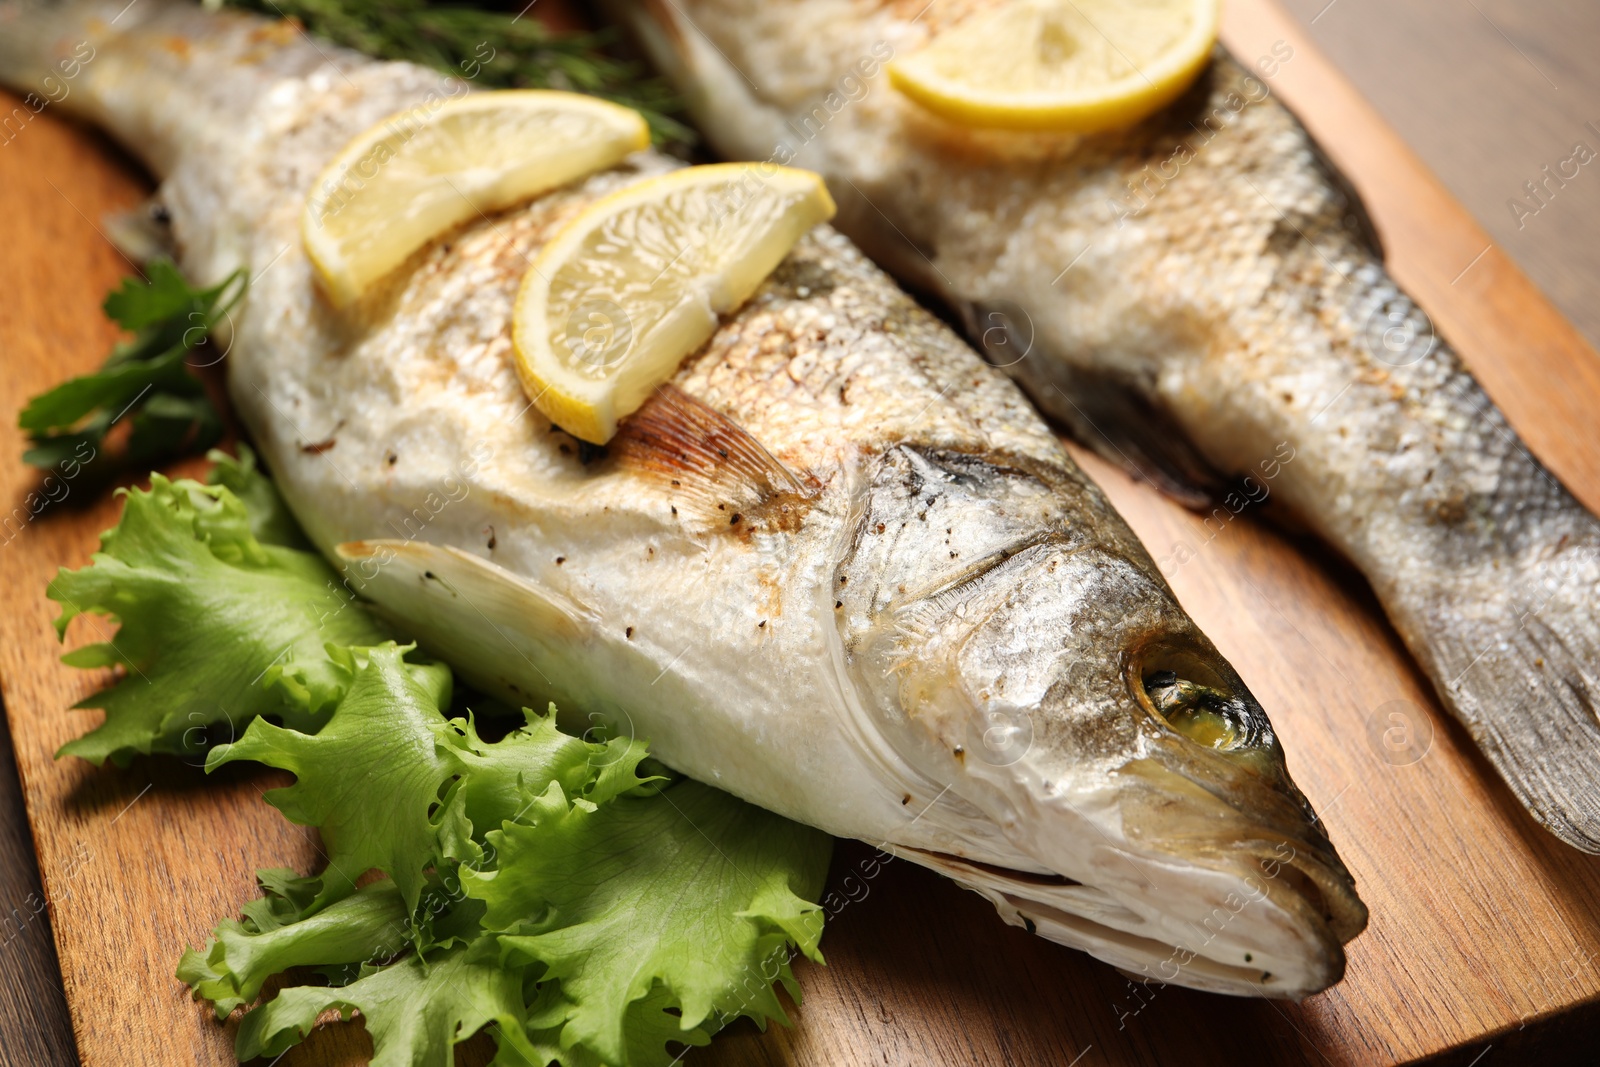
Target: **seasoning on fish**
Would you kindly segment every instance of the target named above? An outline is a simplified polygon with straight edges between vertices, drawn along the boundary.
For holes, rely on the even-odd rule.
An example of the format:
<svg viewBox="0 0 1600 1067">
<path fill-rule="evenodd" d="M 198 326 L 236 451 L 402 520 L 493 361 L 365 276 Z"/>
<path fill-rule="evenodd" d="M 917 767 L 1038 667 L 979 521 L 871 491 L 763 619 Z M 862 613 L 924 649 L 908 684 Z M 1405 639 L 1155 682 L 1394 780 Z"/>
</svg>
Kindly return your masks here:
<svg viewBox="0 0 1600 1067">
<path fill-rule="evenodd" d="M 997 2 L 760 5 L 749 0 L 618 0 L 661 66 L 681 85 L 709 142 L 731 159 L 772 159 L 822 172 L 839 202 L 838 227 L 899 278 L 949 302 L 970 333 L 1043 410 L 1088 446 L 1194 507 L 1210 510 L 1235 479 L 1274 462 L 1273 499 L 1348 557 L 1368 578 L 1387 615 L 1438 692 L 1532 816 L 1571 846 L 1600 853 L 1600 523 L 1529 452 L 1422 310 L 1393 282 L 1363 204 L 1265 82 L 1220 48 L 1194 88 L 1137 127 L 1084 136 L 964 128 L 941 119 L 887 85 L 884 61 L 914 54 L 942 35 L 961 40 L 965 18 L 992 18 Z M 1282 43 L 1267 65 L 1293 61 Z"/>
<path fill-rule="evenodd" d="M 0 2 L 0 80 L 26 86 L 63 42 L 92 38 L 97 53 L 68 101 L 142 156 L 158 174 L 186 272 L 203 281 L 246 266 L 255 276 L 229 355 L 229 390 L 288 502 L 320 549 L 347 562 L 352 582 L 478 685 L 536 707 L 547 698 L 650 740 L 653 753 L 680 771 L 833 834 L 859 838 L 945 873 L 990 899 L 1005 919 L 1150 979 L 1236 994 L 1301 997 L 1335 983 L 1367 914 L 1323 828 L 1290 778 L 1272 724 L 1236 674 L 1175 601 L 1150 557 L 1014 387 L 828 226 L 814 228 L 606 446 L 589 452 L 530 409 L 513 366 L 511 327 L 519 284 L 545 242 L 592 203 L 679 166 L 652 152 L 454 232 L 399 267 L 381 304 L 350 317 L 327 304 L 296 231 L 313 179 L 358 131 L 442 88 L 437 74 L 317 45 L 254 17 L 146 0 L 119 16 L 100 5 L 37 8 Z"/>
</svg>

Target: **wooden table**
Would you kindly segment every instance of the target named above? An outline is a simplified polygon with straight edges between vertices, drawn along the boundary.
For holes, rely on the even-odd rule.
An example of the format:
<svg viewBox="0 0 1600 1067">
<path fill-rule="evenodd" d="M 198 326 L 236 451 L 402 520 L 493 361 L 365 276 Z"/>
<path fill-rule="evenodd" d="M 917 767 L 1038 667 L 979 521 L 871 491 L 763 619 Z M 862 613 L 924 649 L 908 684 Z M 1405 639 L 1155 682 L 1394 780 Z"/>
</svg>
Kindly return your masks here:
<svg viewBox="0 0 1600 1067">
<path fill-rule="evenodd" d="M 1584 166 L 1575 180 L 1551 189 L 1543 206 L 1528 199 L 1523 182 L 1543 178 L 1542 167 L 1565 160 L 1578 140 L 1600 153 L 1600 110 L 1600 68 L 1592 54 L 1600 32 L 1600 6 L 1558 0 L 1280 0 L 1305 26 L 1310 37 L 1494 238 L 1594 345 L 1600 340 L 1600 198 L 1600 166 Z M 1511 212 L 1507 203 L 1516 198 L 1539 210 L 1532 216 Z"/>
<path fill-rule="evenodd" d="M 923 870 L 892 863 L 835 919 L 824 945 L 831 965 L 801 970 L 806 999 L 791 1031 L 738 1028 L 689 1061 L 707 1064 L 1377 1064 L 1422 1059 L 1487 1065 L 1583 1056 L 1600 1017 L 1600 861 L 1567 850 L 1533 825 L 1434 701 L 1354 572 L 1313 545 L 1289 540 L 1243 518 L 1214 538 L 1190 515 L 1088 458 L 1084 459 L 1160 559 L 1185 543 L 1196 557 L 1167 571 L 1179 596 L 1271 710 L 1299 781 L 1323 814 L 1373 913 L 1371 928 L 1351 945 L 1348 980 L 1301 1005 L 1213 997 L 1177 989 L 1136 990 L 1106 966 L 1001 925 L 984 902 Z M 270 776 L 237 772 L 212 780 L 170 761 L 141 761 L 123 772 L 50 759 L 54 749 L 93 720 L 65 709 L 103 680 L 56 665 L 43 584 L 57 565 L 81 566 L 117 509 L 109 498 L 76 489 L 1 547 L 0 678 L 81 1054 L 85 1065 L 230 1063 L 231 1032 L 209 1022 L 170 975 L 179 949 L 248 898 L 255 866 L 314 866 L 312 843 L 258 800 Z M 1592 506 L 1600 503 L 1600 452 L 1588 413 L 1600 400 L 1600 374 L 1593 353 L 1316 54 L 1300 27 L 1260 0 L 1236 0 L 1226 32 L 1246 58 L 1285 38 L 1297 52 L 1272 87 L 1300 109 L 1367 195 L 1402 278 L 1461 349 L 1529 442 Z M 142 178 L 99 141 L 44 114 L 0 155 L 8 238 L 0 248 L 0 348 L 7 361 L 0 424 L 0 499 L 8 510 L 37 482 L 19 467 L 15 411 L 27 396 L 98 359 L 113 337 L 96 304 L 126 267 L 98 235 L 96 219 L 142 195 Z M 44 914 L 33 915 L 33 884 L 20 819 L 0 820 L 0 894 L 17 932 L 0 950 L 0 1062 L 52 1065 L 73 1063 Z M 1400 710 L 1432 741 L 1417 763 L 1393 765 L 1369 736 L 1379 711 Z M 359 1063 L 367 1044 L 358 1026 L 326 1029 L 281 1063 Z M 834 863 L 835 882 L 855 871 L 866 850 L 842 843 Z M 0 806 L 16 811 L 14 786 L 0 777 Z M 91 638 L 93 623 L 74 624 L 73 644 Z"/>
</svg>

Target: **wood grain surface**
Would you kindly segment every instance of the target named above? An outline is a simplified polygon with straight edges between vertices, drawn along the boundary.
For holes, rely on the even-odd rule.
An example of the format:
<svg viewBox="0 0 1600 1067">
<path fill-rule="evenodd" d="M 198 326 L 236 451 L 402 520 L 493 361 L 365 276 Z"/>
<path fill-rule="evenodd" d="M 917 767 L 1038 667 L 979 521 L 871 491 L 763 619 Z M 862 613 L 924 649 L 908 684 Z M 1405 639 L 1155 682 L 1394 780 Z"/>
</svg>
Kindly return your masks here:
<svg viewBox="0 0 1600 1067">
<path fill-rule="evenodd" d="M 1372 912 L 1371 928 L 1351 945 L 1347 980 L 1299 1005 L 1133 985 L 1102 964 L 1002 925 L 986 903 L 925 871 L 895 862 L 867 878 L 865 847 L 841 843 L 830 880 L 850 897 L 823 942 L 830 966 L 800 969 L 805 998 L 791 1030 L 734 1027 L 691 1064 L 1382 1064 L 1436 1057 L 1483 1065 L 1581 1056 L 1600 1001 L 1600 860 L 1568 850 L 1532 824 L 1431 696 L 1356 574 L 1312 544 L 1279 536 L 1249 514 L 1216 530 L 1088 456 L 1081 457 L 1158 557 L 1177 593 L 1273 715 L 1297 779 L 1324 817 Z M 231 1032 L 189 1001 L 172 973 L 179 952 L 250 897 L 255 867 L 318 865 L 317 843 L 259 800 L 275 779 L 265 774 L 204 775 L 173 760 L 140 760 L 124 771 L 52 759 L 53 750 L 94 721 L 68 707 L 107 679 L 60 666 L 43 589 L 57 566 L 82 566 L 118 509 L 105 490 L 84 480 L 34 517 L 0 532 L 0 679 L 79 1052 L 86 1067 L 231 1063 Z M 1600 402 L 1592 351 L 1518 272 L 1474 224 L 1275 7 L 1237 0 L 1227 22 L 1227 40 L 1247 60 L 1285 39 L 1296 51 L 1271 87 L 1294 106 L 1367 197 L 1401 276 L 1535 448 L 1591 506 L 1600 501 L 1600 457 L 1587 411 Z M 7 363 L 0 414 L 0 503 L 24 509 L 41 478 L 20 466 L 15 414 L 28 395 L 97 363 L 114 337 L 97 304 L 127 266 L 102 238 L 97 220 L 143 195 L 143 179 L 100 139 L 61 123 L 47 110 L 0 154 L 7 237 L 0 247 L 0 349 Z M 284 1058 L 282 1064 L 358 1063 L 368 1048 L 359 1026 L 333 1026 Z M 1396 758 L 1382 736 L 1399 722 L 1425 753 L 1410 763 Z M 106 635 L 105 623 L 82 619 L 69 633 L 69 646 Z M 51 1063 L 45 1050 L 14 1062 Z"/>
<path fill-rule="evenodd" d="M 0 828 L 0 961 L 0 1064 L 66 1067 L 77 1062 L 66 1001 L 60 981 L 48 909 L 39 883 L 31 833 L 25 819 L 20 784 L 16 776 L 9 730 L 0 716 Z"/>
<path fill-rule="evenodd" d="M 1477 0 L 1441 3 L 1436 0 L 1281 0 L 1316 43 L 1501 246 L 1592 342 L 1600 345 L 1600 302 L 1593 299 L 1600 280 L 1600 168 L 1583 165 L 1574 177 L 1550 184 L 1532 201 L 1523 183 L 1547 180 L 1542 168 L 1568 159 L 1578 141 L 1600 152 L 1600 67 L 1592 55 L 1600 30 L 1600 5 L 1562 0 Z"/>
</svg>

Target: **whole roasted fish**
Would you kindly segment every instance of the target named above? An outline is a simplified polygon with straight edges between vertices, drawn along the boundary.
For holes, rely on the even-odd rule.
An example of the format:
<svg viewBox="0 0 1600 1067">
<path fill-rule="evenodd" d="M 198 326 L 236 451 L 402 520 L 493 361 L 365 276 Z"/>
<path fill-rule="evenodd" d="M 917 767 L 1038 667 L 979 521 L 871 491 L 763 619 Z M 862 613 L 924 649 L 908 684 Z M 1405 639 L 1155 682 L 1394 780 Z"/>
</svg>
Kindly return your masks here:
<svg viewBox="0 0 1600 1067">
<path fill-rule="evenodd" d="M 670 766 L 797 820 L 872 843 L 947 874 L 991 899 L 1006 919 L 1150 978 L 1230 993 L 1300 997 L 1337 981 L 1366 911 L 1310 807 L 1291 781 L 1270 722 L 1235 673 L 1179 607 L 1145 551 L 1013 387 L 829 228 L 818 227 L 596 459 L 530 409 L 512 366 L 510 328 L 516 288 L 542 242 L 595 198 L 678 164 L 654 152 L 457 232 L 410 260 L 383 291 L 341 314 L 318 292 L 296 228 L 313 179 L 350 138 L 397 111 L 459 86 L 413 65 L 375 62 L 312 42 L 290 24 L 148 0 L 120 10 L 115 4 L 33 8 L 0 3 L 0 77 L 23 89 L 83 41 L 90 45 L 65 104 L 101 124 L 155 169 L 182 266 L 199 281 L 247 266 L 254 275 L 228 360 L 230 392 L 304 527 L 369 596 L 477 683 L 525 702 L 549 699 L 646 738 Z"/>
<path fill-rule="evenodd" d="M 1421 310 L 1391 280 L 1361 203 L 1263 81 L 1219 49 L 1209 70 L 1181 100 L 1133 129 L 1084 137 L 958 129 L 891 90 L 881 69 L 993 0 L 886 3 L 828 0 L 766 5 L 742 0 L 627 0 L 616 4 L 687 96 L 709 141 L 731 158 L 785 161 L 823 173 L 841 208 L 835 224 L 904 281 L 938 294 L 1042 409 L 1106 457 L 1225 522 L 1239 509 L 1227 492 L 1243 476 L 1251 498 L 1270 495 L 1359 566 L 1437 691 L 1535 818 L 1571 846 L 1600 853 L 1600 525 L 1529 452 Z M 1257 63 L 1265 76 L 1294 55 L 1283 42 Z"/>
</svg>

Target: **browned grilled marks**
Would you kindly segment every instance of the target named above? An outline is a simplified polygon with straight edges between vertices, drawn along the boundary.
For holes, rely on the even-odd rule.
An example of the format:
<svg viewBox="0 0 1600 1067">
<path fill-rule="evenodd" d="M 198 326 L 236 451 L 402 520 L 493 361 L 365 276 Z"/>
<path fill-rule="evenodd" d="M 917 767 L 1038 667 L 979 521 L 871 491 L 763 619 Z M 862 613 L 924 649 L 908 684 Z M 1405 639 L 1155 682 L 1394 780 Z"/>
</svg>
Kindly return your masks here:
<svg viewBox="0 0 1600 1067">
<path fill-rule="evenodd" d="M 681 370 L 674 383 L 729 416 L 794 469 L 805 469 L 827 484 L 833 472 L 899 442 L 920 441 L 934 447 L 981 453 L 1012 452 L 1030 455 L 1043 462 L 1068 463 L 1057 441 L 1040 427 L 1023 398 L 1001 374 L 980 364 L 946 325 L 884 282 L 883 274 L 835 234 L 819 229 L 803 239 L 756 293 Z"/>
</svg>

